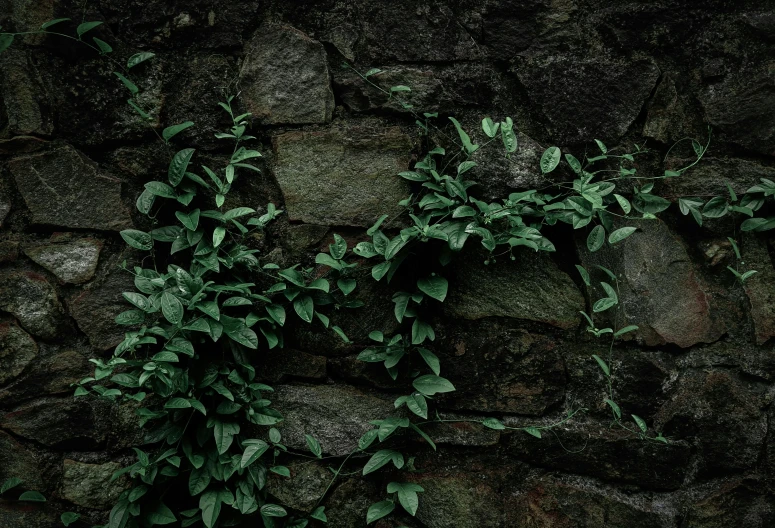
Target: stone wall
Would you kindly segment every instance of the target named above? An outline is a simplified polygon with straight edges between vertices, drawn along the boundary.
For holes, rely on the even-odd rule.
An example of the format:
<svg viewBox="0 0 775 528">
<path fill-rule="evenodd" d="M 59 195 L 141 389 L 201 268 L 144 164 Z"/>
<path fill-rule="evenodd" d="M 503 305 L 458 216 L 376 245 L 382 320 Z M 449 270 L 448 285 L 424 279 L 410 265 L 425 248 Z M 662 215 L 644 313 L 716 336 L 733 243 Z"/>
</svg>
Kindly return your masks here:
<svg viewBox="0 0 775 528">
<path fill-rule="evenodd" d="M 392 213 L 408 189 L 396 175 L 421 152 L 413 117 L 340 65 L 384 68 L 380 83 L 411 85 L 415 110 L 453 115 L 472 130 L 483 116 L 512 116 L 520 132 L 518 153 L 509 160 L 484 152 L 476 158 L 481 195 L 491 197 L 550 183 L 537 171 L 539 154 L 552 143 L 581 155 L 595 137 L 612 146 L 642 143 L 655 150 L 640 162 L 639 172 L 661 174 L 661 159 L 671 143 L 685 136 L 706 137 L 709 124 L 714 136 L 709 155 L 684 177 L 658 187 L 662 196 L 722 194 L 726 180 L 740 193 L 762 177 L 775 178 L 775 9 L 762 0 L 653 1 L 558 0 L 142 1 L 0 0 L 0 25 L 19 32 L 60 16 L 105 21 L 93 34 L 112 44 L 119 58 L 147 49 L 157 57 L 135 71 L 158 127 L 192 119 L 197 127 L 180 136 L 206 159 L 220 154 L 212 132 L 223 124 L 215 102 L 240 90 L 240 105 L 252 113 L 265 161 L 262 173 L 240 181 L 230 201 L 257 209 L 271 199 L 288 212 L 259 244 L 279 263 L 309 262 L 336 230 L 354 240 L 382 213 Z M 573 405 L 590 411 L 540 440 L 524 433 L 505 434 L 468 423 L 436 425 L 439 452 L 417 448 L 413 479 L 425 488 L 417 518 L 402 523 L 415 528 L 523 527 L 762 528 L 775 525 L 775 433 L 771 428 L 775 365 L 775 237 L 742 235 L 744 261 L 760 273 L 742 288 L 725 269 L 735 258 L 726 237 L 736 231 L 729 219 L 697 227 L 674 207 L 618 247 L 588 254 L 583 236 L 559 228 L 550 234 L 559 251 L 550 256 L 522 252 L 517 260 L 484 267 L 476 251 L 452 265 L 449 300 L 435 318 L 443 369 L 459 390 L 439 400 L 443 418 L 498 416 L 510 425 L 554 421 Z M 148 227 L 133 207 L 143 183 L 166 171 L 167 153 L 152 133 L 134 119 L 109 64 L 63 38 L 30 36 L 0 56 L 0 481 L 16 475 L 50 499 L 43 507 L 0 500 L 0 525 L 11 528 L 55 526 L 62 511 L 79 511 L 88 522 L 101 522 L 122 484 L 107 484 L 108 477 L 143 441 L 132 409 L 72 396 L 71 383 L 91 373 L 89 360 L 115 346 L 123 335 L 113 322 L 133 284 L 116 266 L 131 256 L 116 232 L 129 226 Z M 305 432 L 315 434 L 329 455 L 347 454 L 370 421 L 389 413 L 397 388 L 381 370 L 354 360 L 359 350 L 300 327 L 282 351 L 260 353 L 264 379 L 276 386 L 275 404 L 287 416 L 282 431 L 290 447 L 303 447 Z M 601 348 L 583 329 L 578 313 L 600 292 L 586 290 L 572 266 L 603 264 L 620 273 L 628 323 L 641 326 L 636 336 L 615 351 L 615 392 L 625 414 L 636 413 L 671 440 L 668 446 L 645 442 L 610 429 L 602 375 L 590 356 Z M 371 480 L 345 479 L 328 495 L 329 527 L 364 527 L 365 509 L 385 489 L 379 475 Z M 379 284 L 360 293 L 370 308 L 344 317 L 339 323 L 357 343 L 365 330 L 394 325 L 388 291 Z M 271 480 L 271 491 L 292 507 L 309 508 L 329 475 L 323 465 L 291 465 L 296 488 Z"/>
</svg>

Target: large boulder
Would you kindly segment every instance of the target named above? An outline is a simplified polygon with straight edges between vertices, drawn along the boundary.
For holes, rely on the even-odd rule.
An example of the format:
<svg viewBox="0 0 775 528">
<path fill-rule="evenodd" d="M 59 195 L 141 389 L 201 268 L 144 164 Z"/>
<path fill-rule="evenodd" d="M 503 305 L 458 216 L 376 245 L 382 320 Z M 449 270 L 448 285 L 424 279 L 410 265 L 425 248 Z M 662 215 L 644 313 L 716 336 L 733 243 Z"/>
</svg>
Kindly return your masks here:
<svg viewBox="0 0 775 528">
<path fill-rule="evenodd" d="M 49 136 L 53 131 L 53 122 L 49 106 L 38 73 L 29 58 L 26 51 L 12 48 L 3 52 L 0 58 L 0 137 L 9 137 L 21 135 L 36 135 Z"/>
<path fill-rule="evenodd" d="M 397 127 L 383 127 L 370 121 L 364 125 L 338 126 L 321 132 L 289 132 L 276 136 L 273 141 L 276 160 L 274 172 L 282 191 L 290 220 L 322 225 L 355 226 L 369 227 L 381 214 L 395 215 L 403 209 L 397 203 L 409 195 L 409 185 L 396 174 L 408 168 L 411 146 L 408 137 Z"/>
<path fill-rule="evenodd" d="M 334 104 L 334 96 L 331 89 L 326 54 L 321 43 L 310 38 L 301 31 L 286 25 L 266 24 L 258 29 L 255 35 L 246 45 L 246 59 L 241 69 L 242 97 L 248 110 L 264 124 L 296 124 L 323 123 L 331 120 Z"/>
<path fill-rule="evenodd" d="M 112 474 L 122 468 L 120 464 L 113 462 L 94 464 L 65 459 L 63 463 L 62 479 L 59 493 L 61 498 L 81 507 L 104 510 L 109 509 L 114 505 L 125 486 L 125 480 L 111 480 Z"/>
<path fill-rule="evenodd" d="M 65 145 L 51 150 L 19 157 L 9 161 L 8 166 L 16 181 L 17 187 L 31 213 L 34 223 L 68 227 L 118 231 L 132 226 L 129 211 L 121 200 L 121 181 L 113 176 L 99 171 L 95 164 L 87 160 L 71 146 Z"/>
</svg>

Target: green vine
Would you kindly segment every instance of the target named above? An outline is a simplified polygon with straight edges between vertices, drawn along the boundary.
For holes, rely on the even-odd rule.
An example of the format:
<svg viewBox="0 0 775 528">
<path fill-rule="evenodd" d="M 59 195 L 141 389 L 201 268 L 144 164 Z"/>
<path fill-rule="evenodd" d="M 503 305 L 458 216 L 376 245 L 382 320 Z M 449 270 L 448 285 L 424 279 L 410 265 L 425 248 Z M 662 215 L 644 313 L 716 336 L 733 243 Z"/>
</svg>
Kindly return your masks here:
<svg viewBox="0 0 775 528">
<path fill-rule="evenodd" d="M 327 250 L 316 255 L 314 267 L 293 266 L 284 268 L 264 259 L 250 245 L 250 235 L 263 230 L 283 212 L 270 202 L 260 212 L 248 207 L 222 208 L 234 182 L 247 171 L 260 171 L 252 162 L 262 154 L 248 146 L 251 113 L 236 114 L 233 97 L 219 104 L 232 121 L 228 129 L 215 135 L 233 147 L 220 168 L 194 167 L 195 149 L 185 148 L 172 155 L 166 181 L 149 181 L 135 205 L 155 226 L 149 231 L 128 229 L 120 233 L 128 246 L 151 255 L 151 267 L 121 265 L 134 278 L 135 291 L 122 293 L 131 308 L 118 315 L 115 322 L 129 329 L 109 358 L 94 358 L 94 375 L 79 381 L 74 395 L 140 402 L 138 413 L 152 449 L 134 448 L 137 461 L 112 477 L 128 476 L 133 485 L 122 493 L 110 514 L 108 528 L 131 528 L 178 523 L 182 526 L 235 526 L 244 516 L 255 515 L 265 528 L 303 528 L 312 521 L 327 522 L 323 500 L 352 458 L 367 459 L 360 472 L 363 476 L 388 467 L 412 471 L 412 459 L 392 442 L 401 433 L 416 435 L 435 450 L 437 446 L 425 430 L 428 424 L 446 422 L 433 409 L 437 396 L 456 390 L 452 381 L 442 376 L 442 363 L 432 348 L 437 336 L 430 316 L 447 297 L 449 286 L 444 270 L 469 242 L 478 242 L 487 253 L 484 265 L 519 250 L 556 251 L 542 228 L 562 223 L 588 230 L 587 247 L 591 253 L 620 243 L 638 230 L 637 225 L 614 228 L 614 217 L 634 221 L 651 221 L 672 203 L 654 193 L 654 180 L 679 177 L 702 160 L 709 146 L 689 137 L 696 158 L 684 167 L 655 177 L 638 175 L 634 158 L 649 151 L 636 145 L 633 153 L 615 154 L 597 139 L 598 155 L 579 159 L 555 146 L 545 149 L 538 167 L 543 176 L 560 170 L 574 179 L 515 193 L 491 203 L 477 198 L 475 182 L 468 179 L 479 151 L 499 145 L 507 158 L 519 148 L 512 118 L 481 120 L 482 144 L 452 116 L 455 138 L 434 122 L 439 114 L 417 114 L 402 96 L 412 92 L 405 84 L 384 88 L 374 81 L 383 71 L 376 68 L 358 76 L 412 113 L 429 142 L 431 128 L 446 139 L 446 148 L 434 144 L 412 168 L 397 175 L 413 184 L 413 194 L 401 201 L 406 219 L 396 234 L 393 219 L 383 214 L 352 249 L 339 233 Z M 273 501 L 266 488 L 268 473 L 291 478 L 285 459 L 310 456 L 287 448 L 276 425 L 284 419 L 270 399 L 273 388 L 257 381 L 253 351 L 283 347 L 284 330 L 306 323 L 332 332 L 349 344 L 349 338 L 332 319 L 338 310 L 364 306 L 352 296 L 367 264 L 371 280 L 390 282 L 401 271 L 413 279 L 411 291 L 395 291 L 391 297 L 400 331 L 389 335 L 373 328 L 357 359 L 369 363 L 382 363 L 392 380 L 406 380 L 407 393 L 395 399 L 395 414 L 372 421 L 373 426 L 341 462 L 313 510 L 293 513 Z M 606 380 L 606 399 L 616 426 L 641 439 L 669 443 L 661 434 L 649 435 L 645 420 L 631 414 L 635 427 L 625 420 L 613 390 L 612 355 L 617 339 L 639 328 L 634 325 L 619 327 L 619 280 L 613 271 L 599 267 L 609 278 L 600 284 L 606 294 L 582 314 L 595 338 L 611 335 L 606 358 L 593 354 Z M 739 199 L 728 184 L 729 197 L 679 198 L 680 211 L 698 222 L 735 213 L 750 217 L 740 224 L 743 232 L 775 229 L 775 218 L 754 216 L 775 193 L 775 183 L 764 179 Z M 131 95 L 127 103 L 144 122 L 152 119 L 135 98 L 141 90 L 129 77 L 131 69 L 154 57 L 149 52 L 134 54 L 124 66 L 109 56 L 113 48 L 100 39 L 82 40 L 99 22 L 82 22 L 72 36 L 47 29 L 69 19 L 56 19 L 29 33 L 0 33 L 0 52 L 9 47 L 18 35 L 41 33 L 77 40 L 121 67 L 115 74 Z M 366 514 L 367 525 L 391 514 L 398 506 L 414 517 L 423 487 L 399 478 L 386 484 L 386 498 L 370 506 Z M 474 421 L 490 429 L 520 431 L 538 438 L 588 410 L 577 407 L 552 424 L 511 427 L 493 417 Z M 159 138 L 165 143 L 195 124 L 189 121 L 164 128 Z M 322 460 L 325 447 L 310 433 L 305 438 L 312 458 Z M 615 308 L 613 327 L 598 328 L 593 317 Z M 728 268 L 742 283 L 756 272 Z M 584 284 L 592 286 L 589 271 L 577 265 Z M 730 237 L 738 262 L 741 258 L 737 243 Z M 621 191 L 626 181 L 634 191 Z M 427 270 L 415 278 L 413 269 Z"/>
</svg>

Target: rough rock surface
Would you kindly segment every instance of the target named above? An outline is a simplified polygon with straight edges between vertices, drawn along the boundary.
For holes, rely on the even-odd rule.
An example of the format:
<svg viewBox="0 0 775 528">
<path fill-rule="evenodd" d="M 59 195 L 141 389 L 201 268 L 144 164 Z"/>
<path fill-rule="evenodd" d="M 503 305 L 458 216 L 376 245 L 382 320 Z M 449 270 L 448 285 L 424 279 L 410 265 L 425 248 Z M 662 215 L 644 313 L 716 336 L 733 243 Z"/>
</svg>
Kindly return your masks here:
<svg viewBox="0 0 775 528">
<path fill-rule="evenodd" d="M 482 266 L 483 257 L 476 255 L 458 259 L 455 265 L 455 282 L 451 284 L 449 298 L 445 303 L 445 308 L 452 317 L 475 320 L 490 317 L 506 317 L 534 321 L 566 329 L 576 326 L 579 322 L 578 312 L 584 308 L 584 302 L 580 292 L 567 274 L 560 270 L 545 253 L 524 252 L 517 252 L 517 261 L 502 260 L 487 266 Z"/>
<path fill-rule="evenodd" d="M 86 508 L 99 509 L 108 509 L 112 507 L 123 489 L 123 480 L 111 481 L 111 475 L 122 467 L 119 463 L 109 462 L 101 464 L 90 464 L 67 459 L 63 461 L 62 482 L 59 492 L 62 498 L 72 503 Z"/>
<path fill-rule="evenodd" d="M 67 243 L 42 245 L 25 248 L 25 254 L 34 261 L 51 272 L 62 282 L 78 284 L 88 281 L 93 277 L 96 269 L 102 244 L 94 239 L 80 239 Z"/>
<path fill-rule="evenodd" d="M 121 181 L 113 176 L 98 171 L 94 164 L 86 161 L 79 152 L 69 146 L 62 146 L 52 150 L 11 159 L 8 165 L 27 206 L 31 212 L 35 223 L 75 228 L 86 228 L 102 230 L 121 230 L 131 226 L 128 208 L 121 201 Z"/>
<path fill-rule="evenodd" d="M 696 344 L 712 342 L 720 338 L 726 331 L 724 316 L 716 307 L 683 242 L 661 221 L 639 222 L 637 232 L 615 246 L 607 246 L 596 253 L 589 253 L 586 248 L 586 238 L 578 237 L 582 263 L 586 269 L 591 271 L 593 278 L 593 288 L 591 294 L 594 301 L 606 295 L 598 282 L 611 280 L 601 271 L 595 270 L 594 265 L 601 265 L 613 271 L 619 279 L 619 296 L 624 315 L 617 324 L 619 329 L 630 324 L 640 326 L 635 334 L 649 346 L 670 343 L 686 348 Z"/>
<path fill-rule="evenodd" d="M 273 142 L 276 156 L 275 175 L 282 191 L 290 220 L 323 225 L 344 225 L 368 227 L 382 214 L 394 214 L 400 211 L 398 202 L 409 195 L 409 186 L 396 175 L 408 167 L 409 139 L 398 127 L 383 127 L 373 124 L 365 126 L 349 126 L 333 128 L 323 132 L 288 132 L 275 137 Z"/>
<path fill-rule="evenodd" d="M 244 96 L 245 104 L 255 117 L 267 124 L 291 124 L 322 123 L 330 121 L 334 105 L 334 95 L 331 89 L 326 54 L 322 45 L 291 26 L 268 24 L 258 29 L 255 35 L 246 45 L 246 60 L 241 69 L 241 82 L 245 89 Z M 288 86 L 293 86 L 293 90 L 288 90 Z"/>
<path fill-rule="evenodd" d="M 25 332 L 14 323 L 4 322 L 0 322 L 0 386 L 6 384 L 21 374 L 24 370 L 38 355 L 38 347 L 34 340 Z"/>
<path fill-rule="evenodd" d="M 55 290 L 45 278 L 35 273 L 26 272 L 1 271 L 0 276 L 0 309 L 14 315 L 19 321 L 22 327 L 30 333 L 43 339 L 50 340 L 56 339 L 59 333 L 67 329 L 67 322 L 64 310 L 58 298 Z"/>
</svg>

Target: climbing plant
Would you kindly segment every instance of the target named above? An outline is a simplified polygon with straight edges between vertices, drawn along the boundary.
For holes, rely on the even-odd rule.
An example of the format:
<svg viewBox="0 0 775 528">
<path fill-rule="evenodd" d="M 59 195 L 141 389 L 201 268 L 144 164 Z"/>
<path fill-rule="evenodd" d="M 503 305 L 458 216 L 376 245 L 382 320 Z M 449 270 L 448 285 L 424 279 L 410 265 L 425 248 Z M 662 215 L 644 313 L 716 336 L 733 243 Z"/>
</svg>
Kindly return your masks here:
<svg viewBox="0 0 775 528">
<path fill-rule="evenodd" d="M 673 203 L 655 193 L 654 180 L 677 178 L 701 161 L 711 143 L 689 138 L 695 158 L 686 166 L 655 176 L 638 174 L 635 159 L 649 150 L 636 144 L 631 152 L 620 152 L 595 139 L 596 155 L 575 155 L 553 146 L 544 151 L 536 170 L 544 175 L 560 174 L 549 187 L 515 192 L 496 201 L 484 201 L 471 178 L 480 150 L 498 147 L 507 158 L 520 149 L 513 119 L 484 117 L 476 134 L 451 116 L 447 127 L 436 113 L 416 113 L 406 96 L 412 92 L 410 86 L 381 87 L 379 68 L 357 74 L 413 114 L 428 147 L 413 166 L 395 176 L 410 181 L 413 193 L 401 201 L 403 221 L 383 215 L 352 248 L 339 233 L 311 266 L 280 267 L 251 246 L 250 239 L 284 212 L 271 202 L 258 211 L 247 206 L 224 208 L 234 182 L 259 168 L 254 162 L 262 155 L 249 145 L 257 138 L 249 134 L 251 113 L 239 113 L 234 96 L 219 104 L 231 124 L 215 136 L 231 146 L 219 167 L 201 164 L 194 148 L 172 149 L 173 139 L 196 124 L 188 121 L 163 128 L 158 138 L 171 150 L 165 179 L 146 183 L 135 205 L 154 227 L 146 231 L 131 229 L 120 232 L 125 243 L 143 256 L 138 265 L 122 264 L 123 272 L 133 275 L 135 290 L 122 293 L 129 307 L 115 321 L 128 329 L 123 340 L 107 358 L 93 358 L 94 374 L 77 383 L 76 397 L 92 394 L 114 401 L 135 402 L 148 447 L 134 449 L 137 461 L 114 474 L 114 479 L 125 475 L 131 482 L 110 512 L 108 528 L 131 528 L 178 523 L 182 526 L 232 526 L 252 514 L 266 527 L 305 527 L 312 521 L 328 521 L 321 501 L 351 459 L 365 460 L 360 472 L 365 475 L 390 467 L 399 470 L 385 488 L 386 498 L 370 506 L 365 514 L 368 525 L 400 508 L 414 517 L 423 489 L 400 472 L 412 468 L 412 460 L 395 439 L 402 434 L 414 435 L 436 450 L 426 425 L 441 421 L 435 406 L 438 396 L 455 390 L 434 350 L 436 334 L 431 316 L 448 295 L 447 267 L 468 244 L 485 248 L 484 266 L 520 251 L 556 251 L 543 228 L 562 223 L 587 231 L 586 244 L 590 253 L 619 244 Z M 395 413 L 372 420 L 372 427 L 333 471 L 332 481 L 311 511 L 293 512 L 274 502 L 266 487 L 268 474 L 292 478 L 285 461 L 298 456 L 321 460 L 326 450 L 310 430 L 306 436 L 307 452 L 287 448 L 277 425 L 284 420 L 272 403 L 273 388 L 257 380 L 256 353 L 284 346 L 284 329 L 311 324 L 361 348 L 359 361 L 383 364 L 392 380 L 405 382 L 406 392 L 395 400 Z M 599 284 L 606 294 L 580 315 L 595 338 L 609 338 L 607 356 L 593 355 L 605 378 L 607 404 L 616 426 L 642 439 L 668 443 L 660 433 L 651 435 L 644 419 L 620 409 L 613 390 L 612 354 L 617 341 L 639 328 L 634 325 L 620 327 L 619 278 L 610 269 L 599 267 L 608 277 Z M 393 282 L 400 275 L 403 288 L 391 294 L 398 330 L 371 329 L 368 343 L 353 343 L 335 321 L 338 311 L 363 307 L 353 296 L 362 280 Z M 679 198 L 679 210 L 702 224 L 703 220 L 733 214 L 748 216 L 739 228 L 744 232 L 775 229 L 775 217 L 755 216 L 775 194 L 775 183 L 764 179 L 739 198 L 728 184 L 728 196 Z M 76 27 L 75 36 L 50 30 L 69 19 L 56 19 L 29 33 L 0 33 L 0 52 L 10 46 L 16 36 L 32 33 L 51 34 L 79 41 L 117 65 L 116 77 L 130 93 L 127 103 L 142 121 L 151 122 L 151 113 L 137 99 L 140 89 L 131 78 L 131 70 L 155 56 L 149 52 L 137 53 L 123 63 L 111 58 L 112 46 L 98 38 L 84 39 L 101 22 L 84 22 Z M 573 408 L 557 423 L 512 427 L 493 417 L 477 421 L 489 429 L 516 430 L 541 439 L 543 431 L 560 426 L 587 409 Z M 756 271 L 728 268 L 740 282 L 751 279 Z M 589 270 L 577 265 L 583 283 L 592 286 Z M 79 521 L 76 513 L 61 517 L 65 525 Z M 738 262 L 741 257 L 736 241 L 730 237 Z M 443 140 L 437 145 L 432 130 Z"/>
</svg>

